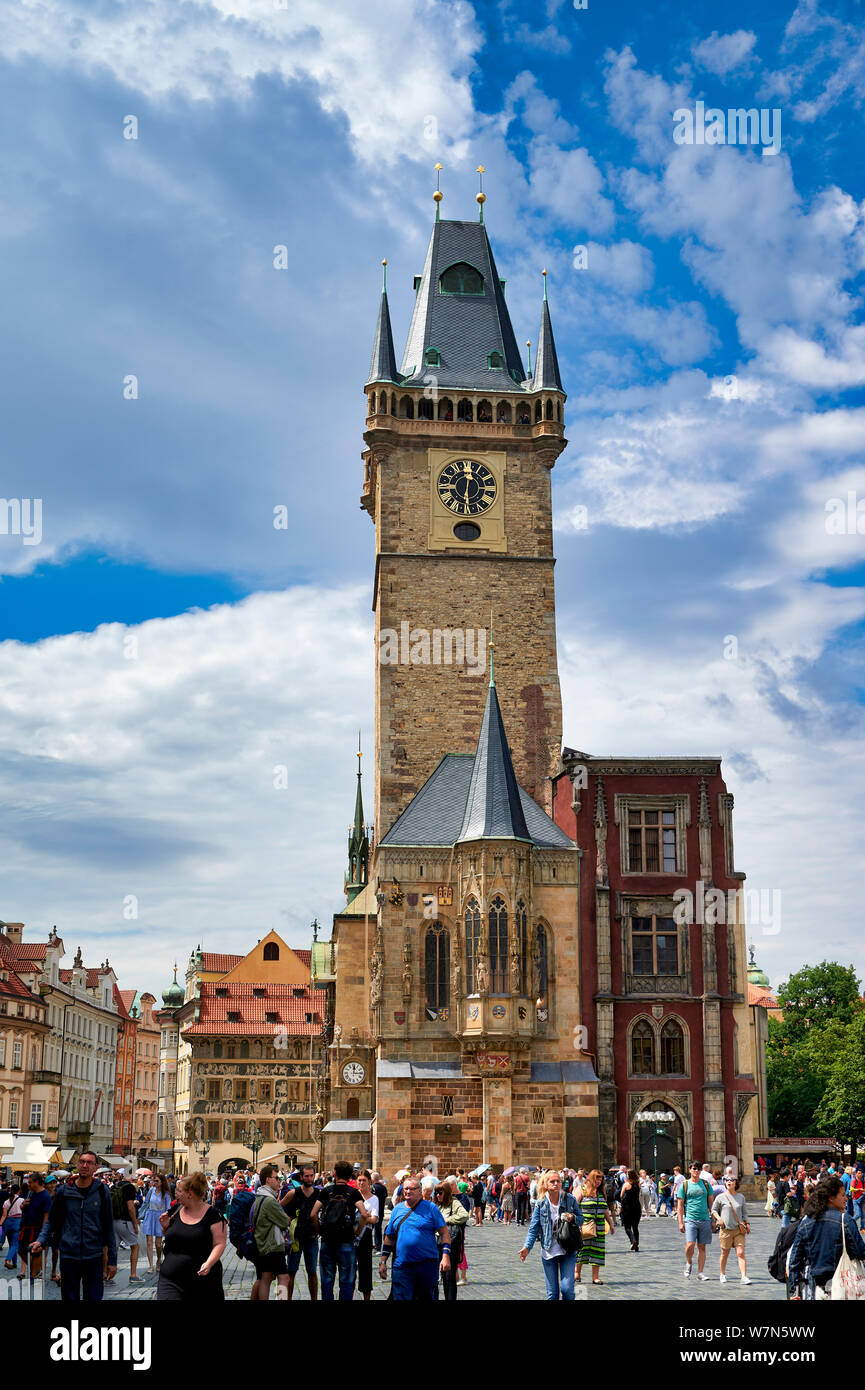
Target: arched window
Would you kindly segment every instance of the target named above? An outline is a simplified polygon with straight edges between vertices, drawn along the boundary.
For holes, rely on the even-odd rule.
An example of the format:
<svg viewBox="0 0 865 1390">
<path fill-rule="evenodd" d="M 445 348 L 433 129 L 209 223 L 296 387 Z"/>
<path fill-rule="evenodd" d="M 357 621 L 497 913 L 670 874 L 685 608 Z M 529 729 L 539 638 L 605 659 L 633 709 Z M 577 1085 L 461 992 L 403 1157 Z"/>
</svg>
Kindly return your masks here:
<svg viewBox="0 0 865 1390">
<path fill-rule="evenodd" d="M 398 417 L 405 419 L 414 419 L 414 404 L 412 398 L 405 394 L 399 401 Z"/>
<path fill-rule="evenodd" d="M 684 1035 L 681 1025 L 673 1019 L 667 1019 L 661 1030 L 661 1072 L 667 1074 L 684 1074 L 685 1068 Z"/>
<path fill-rule="evenodd" d="M 634 1026 L 631 1033 L 631 1072 L 635 1075 L 648 1075 L 654 1073 L 654 1033 L 649 1024 L 644 1020 L 640 1020 Z"/>
<path fill-rule="evenodd" d="M 557 402 L 556 409 L 556 414 L 557 422 L 561 424 L 562 418 L 562 411 L 561 402 Z"/>
<path fill-rule="evenodd" d="M 439 351 L 433 347 L 429 347 L 425 353 L 425 365 L 436 366 L 441 365 L 441 356 Z"/>
<path fill-rule="evenodd" d="M 434 420 L 434 402 L 430 399 L 423 398 L 418 401 L 417 419 Z"/>
<path fill-rule="evenodd" d="M 443 272 L 440 278 L 440 292 L 451 294 L 465 294 L 482 295 L 484 291 L 484 284 L 482 274 L 472 266 L 465 262 L 460 262 L 453 265 Z"/>
<path fill-rule="evenodd" d="M 376 392 L 371 392 L 369 396 L 369 414 L 373 416 L 376 412 Z"/>
<path fill-rule="evenodd" d="M 480 912 L 479 905 L 473 897 L 466 905 L 465 914 L 466 970 L 467 986 L 467 993 L 472 994 L 477 992 L 477 957 L 480 938 Z"/>
<path fill-rule="evenodd" d="M 453 403 L 451 399 L 442 396 L 438 403 L 438 420 L 453 420 Z"/>
<path fill-rule="evenodd" d="M 489 916 L 489 950 L 490 994 L 502 994 L 508 992 L 508 917 L 506 905 L 500 897 L 496 897 L 490 905 Z"/>
<path fill-rule="evenodd" d="M 510 404 L 504 400 L 497 403 L 496 418 L 497 423 L 505 423 L 510 424 L 512 419 L 512 413 Z"/>
<path fill-rule="evenodd" d="M 495 369 L 502 370 L 504 367 L 504 360 L 502 354 L 497 351 L 493 351 L 488 354 L 488 365 L 489 369 Z"/>
<path fill-rule="evenodd" d="M 521 901 L 517 903 L 516 911 L 515 926 L 517 934 L 517 939 L 519 970 L 519 993 L 524 996 L 527 992 L 528 968 L 528 950 L 527 927 L 525 904 Z"/>
<path fill-rule="evenodd" d="M 276 943 L 272 942 L 265 945 L 263 953 L 263 960 L 268 961 L 279 961 L 279 948 Z"/>
<path fill-rule="evenodd" d="M 547 931 L 543 924 L 539 923 L 537 927 L 538 967 L 538 988 L 539 998 L 545 999 L 548 992 L 548 948 Z"/>
<path fill-rule="evenodd" d="M 548 398 L 545 408 L 545 418 L 548 422 L 553 420 L 553 407 L 552 400 Z"/>
<path fill-rule="evenodd" d="M 396 399 L 395 394 L 391 392 L 390 401 L 390 413 L 395 416 L 397 412 Z M 384 406 L 385 413 L 387 413 L 386 398 L 385 399 L 385 408 Z"/>
<path fill-rule="evenodd" d="M 478 402 L 477 417 L 478 422 L 482 422 L 491 423 L 493 418 L 492 413 L 492 407 L 490 401 L 485 399 Z"/>
<path fill-rule="evenodd" d="M 439 1018 L 441 1010 L 447 1008 L 449 1000 L 449 934 L 439 921 L 431 924 L 427 930 L 425 940 L 425 976 L 427 1013 L 432 1019 Z"/>
<path fill-rule="evenodd" d="M 529 406 L 526 404 L 524 405 L 520 405 L 517 409 L 517 424 L 524 425 L 529 425 L 531 422 L 531 418 Z"/>
<path fill-rule="evenodd" d="M 542 405 L 539 399 L 535 404 L 534 415 L 534 419 L 536 423 L 542 420 Z"/>
<path fill-rule="evenodd" d="M 473 419 L 473 406 L 470 400 L 464 398 L 459 401 L 458 405 L 457 416 L 458 420 L 471 422 Z"/>
<path fill-rule="evenodd" d="M 346 1103 L 346 1119 L 355 1119 L 359 1118 L 359 1099 L 356 1097 L 350 1097 Z"/>
</svg>

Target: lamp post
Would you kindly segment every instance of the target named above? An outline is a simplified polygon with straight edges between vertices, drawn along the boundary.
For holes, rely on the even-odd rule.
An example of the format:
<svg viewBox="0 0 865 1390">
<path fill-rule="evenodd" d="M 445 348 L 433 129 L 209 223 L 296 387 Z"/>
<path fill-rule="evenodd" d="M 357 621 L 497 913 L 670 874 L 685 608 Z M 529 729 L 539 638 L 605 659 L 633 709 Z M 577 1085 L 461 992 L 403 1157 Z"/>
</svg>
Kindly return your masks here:
<svg viewBox="0 0 865 1390">
<path fill-rule="evenodd" d="M 264 1137 L 257 1123 L 251 1120 L 248 1123 L 244 1137 L 245 1146 L 251 1150 L 253 1157 L 253 1169 L 257 1169 L 257 1161 L 258 1155 L 264 1143 Z"/>
<path fill-rule="evenodd" d="M 658 1172 L 657 1151 L 657 1144 L 658 1136 L 667 1133 L 663 1124 L 675 1121 L 676 1117 L 672 1111 L 656 1110 L 652 1111 L 648 1110 L 638 1112 L 635 1118 L 639 1123 L 651 1123 L 653 1127 L 653 1171 L 656 1176 Z"/>
<path fill-rule="evenodd" d="M 206 1161 L 211 1148 L 211 1140 L 201 1140 L 195 1139 L 193 1146 L 196 1152 L 201 1157 L 202 1168 L 206 1170 Z"/>
</svg>

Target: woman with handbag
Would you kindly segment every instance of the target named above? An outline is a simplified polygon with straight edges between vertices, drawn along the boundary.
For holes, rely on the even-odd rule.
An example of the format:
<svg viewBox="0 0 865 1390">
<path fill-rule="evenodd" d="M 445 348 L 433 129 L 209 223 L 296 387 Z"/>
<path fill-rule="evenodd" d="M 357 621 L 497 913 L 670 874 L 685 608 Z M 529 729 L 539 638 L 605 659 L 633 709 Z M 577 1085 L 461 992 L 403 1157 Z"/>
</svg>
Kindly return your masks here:
<svg viewBox="0 0 865 1390">
<path fill-rule="evenodd" d="M 833 1176 L 821 1180 L 806 1205 L 788 1259 L 788 1289 L 791 1301 L 831 1298 L 833 1281 L 842 1255 L 855 1262 L 865 1260 L 865 1243 L 852 1218 L 846 1215 L 846 1193 L 840 1178 Z M 853 1289 L 852 1297 L 865 1296 L 865 1288 L 862 1295 Z M 804 1287 L 800 1293 L 800 1282 Z"/>
<path fill-rule="evenodd" d="M 450 1268 L 441 1272 L 444 1301 L 456 1301 L 458 1284 L 457 1274 L 464 1250 L 464 1234 L 469 1214 L 462 1203 L 456 1199 L 452 1186 L 447 1180 L 437 1184 L 434 1195 L 435 1203 L 448 1227 L 451 1244 Z"/>
<path fill-rule="evenodd" d="M 747 1219 L 747 1210 L 744 1196 L 739 1191 L 739 1179 L 728 1176 L 725 1180 L 726 1191 L 716 1197 L 711 1208 L 712 1214 L 719 1221 L 720 1237 L 720 1269 L 719 1282 L 727 1283 L 726 1268 L 730 1250 L 735 1247 L 743 1286 L 753 1283 L 747 1275 L 746 1258 L 746 1237 L 752 1232 Z"/>
<path fill-rule="evenodd" d="M 573 1194 L 561 1192 L 562 1179 L 558 1172 L 552 1170 L 541 1175 L 538 1181 L 538 1198 L 533 1211 L 524 1246 L 520 1251 L 520 1258 L 524 1263 L 537 1238 L 541 1242 L 547 1301 L 574 1301 L 575 1263 L 580 1246 L 583 1217 L 580 1206 Z"/>
<path fill-rule="evenodd" d="M 599 1274 L 605 1263 L 605 1243 L 607 1228 L 611 1234 L 615 1227 L 615 1216 L 609 1207 L 604 1192 L 604 1178 L 600 1170 L 591 1170 L 584 1182 L 581 1204 L 582 1216 L 582 1249 L 579 1256 L 575 1282 L 580 1284 L 583 1263 L 592 1266 L 592 1281 L 596 1286 L 604 1283 Z"/>
</svg>

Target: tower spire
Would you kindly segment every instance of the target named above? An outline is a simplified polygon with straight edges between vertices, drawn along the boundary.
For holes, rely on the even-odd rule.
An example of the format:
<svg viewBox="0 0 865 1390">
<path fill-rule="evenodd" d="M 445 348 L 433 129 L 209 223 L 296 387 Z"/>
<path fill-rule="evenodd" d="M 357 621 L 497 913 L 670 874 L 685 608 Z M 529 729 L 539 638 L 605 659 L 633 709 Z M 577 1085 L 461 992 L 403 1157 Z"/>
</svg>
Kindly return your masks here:
<svg viewBox="0 0 865 1390">
<path fill-rule="evenodd" d="M 533 384 L 534 389 L 556 390 L 563 393 L 547 297 L 547 269 L 542 269 L 543 293 L 541 323 L 538 337 Z"/>
<path fill-rule="evenodd" d="M 386 281 L 387 259 L 382 259 L 382 290 L 372 352 L 369 375 L 366 384 L 368 386 L 378 382 L 390 382 L 399 384 L 401 379 L 397 369 L 387 294 Z"/>
<path fill-rule="evenodd" d="M 369 842 L 364 820 L 362 797 L 362 760 L 361 735 L 358 731 L 358 756 L 356 800 L 353 825 L 349 833 L 348 848 L 348 871 L 344 886 L 349 904 L 353 901 L 366 885 L 369 874 Z"/>
</svg>

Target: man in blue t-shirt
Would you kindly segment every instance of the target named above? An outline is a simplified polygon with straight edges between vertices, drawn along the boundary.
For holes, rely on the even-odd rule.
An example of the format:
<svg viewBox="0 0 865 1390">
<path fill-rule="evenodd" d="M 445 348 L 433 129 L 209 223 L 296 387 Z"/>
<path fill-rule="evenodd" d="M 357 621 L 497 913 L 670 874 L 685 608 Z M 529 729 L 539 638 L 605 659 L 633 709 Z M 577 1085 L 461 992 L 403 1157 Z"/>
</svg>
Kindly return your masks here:
<svg viewBox="0 0 865 1390">
<path fill-rule="evenodd" d="M 448 1227 L 438 1207 L 433 1203 L 422 1199 L 420 1179 L 409 1176 L 403 1182 L 403 1200 L 394 1207 L 384 1238 L 379 1267 L 380 1278 L 386 1278 L 387 1261 L 396 1246 L 392 1278 L 393 1301 L 438 1300 L 438 1272 L 447 1273 L 450 1269 L 450 1241 Z M 441 1261 L 436 1240 L 436 1232 L 441 1236 Z"/>
</svg>

